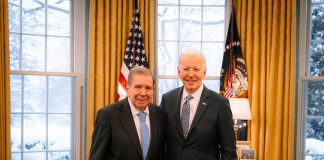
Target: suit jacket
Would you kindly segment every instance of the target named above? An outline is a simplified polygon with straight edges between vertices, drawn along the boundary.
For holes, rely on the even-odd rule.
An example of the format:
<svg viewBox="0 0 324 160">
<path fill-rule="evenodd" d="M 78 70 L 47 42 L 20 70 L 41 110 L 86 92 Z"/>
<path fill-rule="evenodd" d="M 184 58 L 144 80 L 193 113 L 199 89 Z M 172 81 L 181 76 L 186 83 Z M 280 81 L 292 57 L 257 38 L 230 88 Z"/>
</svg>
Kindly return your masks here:
<svg viewBox="0 0 324 160">
<path fill-rule="evenodd" d="M 181 98 L 183 90 L 183 87 L 175 89 L 163 95 L 160 106 L 167 112 L 167 130 L 166 159 L 171 160 L 231 160 L 236 159 L 236 148 L 235 135 L 233 127 L 232 113 L 230 107 L 228 99 L 219 95 L 215 92 L 210 90 L 204 86 L 198 107 L 188 134 L 187 139 L 184 139 L 180 117 L 180 112 Z"/>
<path fill-rule="evenodd" d="M 143 160 L 143 157 L 140 143 L 131 111 L 129 103 L 127 97 L 119 102 L 107 106 L 99 110 L 97 114 L 94 131 L 92 137 L 92 143 L 90 153 L 90 160 Z M 158 160 L 164 158 L 165 148 L 166 117 L 164 111 L 153 104 L 149 106 L 150 126 L 151 137 L 149 150 L 148 151 L 146 160 Z"/>
</svg>

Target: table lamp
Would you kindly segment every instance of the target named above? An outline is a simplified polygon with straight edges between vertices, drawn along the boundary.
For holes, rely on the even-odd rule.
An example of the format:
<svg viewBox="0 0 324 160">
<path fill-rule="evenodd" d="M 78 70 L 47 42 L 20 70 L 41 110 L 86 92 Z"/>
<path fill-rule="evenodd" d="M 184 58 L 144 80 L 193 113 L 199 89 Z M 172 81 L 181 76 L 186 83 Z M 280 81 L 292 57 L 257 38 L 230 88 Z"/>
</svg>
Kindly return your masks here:
<svg viewBox="0 0 324 160">
<path fill-rule="evenodd" d="M 250 120 L 252 119 L 250 107 L 249 102 L 247 98 L 229 98 L 230 105 L 234 121 L 234 129 L 236 138 L 237 140 L 237 133 L 239 128 L 246 127 L 246 123 L 245 125 L 240 125 L 240 127 L 237 123 L 237 120 Z"/>
</svg>

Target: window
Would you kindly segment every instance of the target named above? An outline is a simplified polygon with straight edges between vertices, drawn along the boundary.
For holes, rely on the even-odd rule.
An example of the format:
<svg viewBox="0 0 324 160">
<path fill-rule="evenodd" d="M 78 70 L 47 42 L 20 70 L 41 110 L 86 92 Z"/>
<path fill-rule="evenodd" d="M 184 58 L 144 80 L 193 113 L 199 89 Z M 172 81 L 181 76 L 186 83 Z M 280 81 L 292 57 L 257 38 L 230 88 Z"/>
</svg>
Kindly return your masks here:
<svg viewBox="0 0 324 160">
<path fill-rule="evenodd" d="M 69 0 L 9 0 L 9 9 L 10 67 L 11 73 L 10 77 L 11 89 L 11 151 L 13 160 L 57 160 L 80 159 L 80 148 L 75 148 L 81 146 L 78 138 L 80 138 L 80 110 L 81 106 L 80 93 L 83 83 L 83 69 L 79 66 L 84 66 L 82 58 L 84 53 L 84 42 L 79 43 L 75 43 L 76 37 L 80 41 L 84 35 L 84 14 L 73 14 L 82 10 L 83 1 L 78 1 L 78 6 Z M 75 23 L 82 24 L 78 28 L 74 28 Z"/>
<path fill-rule="evenodd" d="M 302 125 L 298 131 L 297 152 L 297 159 L 321 160 L 324 159 L 324 153 L 323 149 L 324 143 L 324 68 L 324 0 L 309 0 L 307 1 L 300 1 L 300 22 L 299 39 L 300 43 L 299 50 L 299 62 L 298 95 L 298 118 Z M 298 122 L 296 126 L 299 126 Z"/>
<path fill-rule="evenodd" d="M 181 53 L 186 50 L 191 49 L 202 51 L 206 58 L 206 64 L 207 68 L 206 79 L 204 83 L 207 87 L 215 91 L 219 92 L 219 80 L 224 48 L 226 8 L 226 0 L 158 0 L 158 70 L 159 88 L 158 92 L 159 98 L 158 102 L 160 101 L 162 94 L 182 85 L 182 81 L 178 79 L 177 72 L 178 58 Z"/>
</svg>

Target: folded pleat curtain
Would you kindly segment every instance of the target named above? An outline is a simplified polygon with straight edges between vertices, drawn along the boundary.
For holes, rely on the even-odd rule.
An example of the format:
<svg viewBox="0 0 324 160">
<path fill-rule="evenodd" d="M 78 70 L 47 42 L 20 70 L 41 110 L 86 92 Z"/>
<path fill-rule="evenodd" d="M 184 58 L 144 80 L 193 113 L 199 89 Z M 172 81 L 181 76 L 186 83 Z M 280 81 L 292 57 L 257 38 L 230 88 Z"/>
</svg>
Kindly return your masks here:
<svg viewBox="0 0 324 160">
<path fill-rule="evenodd" d="M 296 0 L 255 0 L 251 1 L 241 0 L 235 0 L 237 11 L 238 26 L 242 44 L 242 49 L 247 61 L 247 65 L 249 81 L 249 98 L 251 106 L 252 120 L 250 123 L 249 138 L 251 142 L 251 148 L 256 150 L 257 160 L 292 160 L 294 156 L 294 138 L 295 90 L 296 34 Z"/>
<path fill-rule="evenodd" d="M 91 142 L 91 138 L 94 126 L 96 112 L 105 105 L 113 103 L 116 99 L 118 79 L 121 67 L 122 60 L 123 60 L 129 34 L 133 12 L 133 0 L 90 0 L 89 29 L 89 40 L 88 73 L 88 77 L 87 81 L 88 85 L 87 90 L 87 139 L 87 156 L 88 158 Z M 144 40 L 144 46 L 148 60 L 150 69 L 154 72 L 154 35 L 155 27 L 154 29 L 155 19 L 155 0 L 138 0 L 138 6 L 140 14 L 140 19 Z"/>
<path fill-rule="evenodd" d="M 11 154 L 10 128 L 10 65 L 9 60 L 10 62 L 9 47 L 9 32 L 8 9 L 8 0 L 0 0 L 0 160 L 10 160 Z"/>
</svg>

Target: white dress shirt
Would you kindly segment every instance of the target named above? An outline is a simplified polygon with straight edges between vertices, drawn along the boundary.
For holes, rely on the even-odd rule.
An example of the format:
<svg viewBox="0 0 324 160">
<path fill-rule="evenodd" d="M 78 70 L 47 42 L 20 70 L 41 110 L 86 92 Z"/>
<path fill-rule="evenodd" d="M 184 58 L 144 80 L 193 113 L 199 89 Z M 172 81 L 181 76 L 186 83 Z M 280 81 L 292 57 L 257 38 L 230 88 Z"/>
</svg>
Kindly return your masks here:
<svg viewBox="0 0 324 160">
<path fill-rule="evenodd" d="M 197 91 L 190 95 L 193 96 L 193 99 L 190 100 L 190 111 L 189 124 L 189 128 L 191 128 L 191 125 L 196 112 L 198 107 L 201 96 L 203 90 L 203 86 L 204 86 L 202 83 L 201 85 L 198 89 Z M 185 101 L 185 99 L 189 94 L 185 89 L 184 87 L 181 99 L 180 113 L 180 117 L 181 117 L 183 106 L 183 105 Z"/>
<path fill-rule="evenodd" d="M 128 99 L 128 100 L 132 114 L 133 118 L 136 128 L 138 136 L 140 142 L 141 144 L 141 127 L 139 115 L 138 114 L 142 111 L 140 111 L 136 108 L 134 106 L 129 98 Z M 149 110 L 147 106 L 146 108 L 143 112 L 147 113 L 146 114 L 146 125 L 147 125 L 149 130 L 149 134 L 151 134 L 150 129 L 150 125 Z"/>
</svg>

